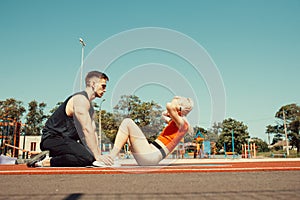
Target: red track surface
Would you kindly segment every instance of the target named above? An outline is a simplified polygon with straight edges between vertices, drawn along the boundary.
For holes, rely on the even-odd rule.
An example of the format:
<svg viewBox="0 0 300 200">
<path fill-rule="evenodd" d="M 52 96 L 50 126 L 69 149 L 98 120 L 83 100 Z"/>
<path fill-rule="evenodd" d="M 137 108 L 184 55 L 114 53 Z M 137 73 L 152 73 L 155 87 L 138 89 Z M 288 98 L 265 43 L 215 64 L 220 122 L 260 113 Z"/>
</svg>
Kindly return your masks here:
<svg viewBox="0 0 300 200">
<path fill-rule="evenodd" d="M 87 168 L 83 167 L 73 168 L 58 168 L 54 167 L 48 168 L 29 168 L 25 165 L 0 165 L 0 175 L 14 175 L 37 174 L 45 174 L 49 175 L 54 174 L 123 174 L 130 173 L 128 174 L 145 173 L 171 173 L 212 172 L 238 172 L 261 171 L 279 171 L 296 170 L 300 170 L 300 160 L 292 161 L 283 161 L 277 161 L 237 162 L 208 162 L 201 163 L 201 161 L 196 163 L 183 163 L 167 165 L 162 165 L 147 167 L 142 167 L 132 164 L 126 164 L 119 168 Z"/>
</svg>

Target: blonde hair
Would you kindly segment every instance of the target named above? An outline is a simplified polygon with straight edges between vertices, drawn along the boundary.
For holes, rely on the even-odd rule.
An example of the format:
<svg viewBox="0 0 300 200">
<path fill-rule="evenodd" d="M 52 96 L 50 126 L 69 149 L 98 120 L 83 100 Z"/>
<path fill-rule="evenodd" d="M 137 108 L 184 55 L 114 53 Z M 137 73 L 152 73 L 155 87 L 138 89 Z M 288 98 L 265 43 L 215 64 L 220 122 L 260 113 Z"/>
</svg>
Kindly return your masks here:
<svg viewBox="0 0 300 200">
<path fill-rule="evenodd" d="M 181 109 L 181 112 L 183 116 L 188 116 L 186 115 L 190 113 L 189 112 L 193 109 L 194 104 L 192 99 L 190 98 L 183 97 L 179 96 L 175 96 L 174 98 L 178 99 L 178 102 Z"/>
</svg>

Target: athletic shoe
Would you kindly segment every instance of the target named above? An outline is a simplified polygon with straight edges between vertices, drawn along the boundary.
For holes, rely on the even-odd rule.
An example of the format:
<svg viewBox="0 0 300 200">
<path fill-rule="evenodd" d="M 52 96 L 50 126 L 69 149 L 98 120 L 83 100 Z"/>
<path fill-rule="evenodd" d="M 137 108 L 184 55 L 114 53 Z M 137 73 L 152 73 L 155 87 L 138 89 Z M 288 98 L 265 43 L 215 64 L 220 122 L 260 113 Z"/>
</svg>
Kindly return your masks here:
<svg viewBox="0 0 300 200">
<path fill-rule="evenodd" d="M 15 162 L 16 165 L 21 164 L 25 164 L 31 160 L 32 159 L 17 159 Z"/>
<path fill-rule="evenodd" d="M 111 166 L 107 165 L 101 161 L 95 161 L 91 164 L 93 164 L 93 166 L 98 167 L 109 167 Z"/>
<path fill-rule="evenodd" d="M 28 161 L 27 164 L 28 167 L 35 167 L 35 164 L 40 161 L 46 158 L 47 154 L 49 154 L 49 151 L 42 151 L 42 152 L 38 154 Z"/>
</svg>

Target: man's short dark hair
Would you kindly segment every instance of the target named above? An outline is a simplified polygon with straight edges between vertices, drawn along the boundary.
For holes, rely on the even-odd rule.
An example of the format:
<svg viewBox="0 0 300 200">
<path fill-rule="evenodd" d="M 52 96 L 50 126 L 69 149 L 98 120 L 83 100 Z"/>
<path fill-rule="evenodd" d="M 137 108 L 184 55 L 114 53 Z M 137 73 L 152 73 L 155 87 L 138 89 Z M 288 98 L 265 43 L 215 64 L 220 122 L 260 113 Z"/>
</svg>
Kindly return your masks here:
<svg viewBox="0 0 300 200">
<path fill-rule="evenodd" d="M 104 73 L 97 71 L 90 71 L 86 76 L 85 81 L 86 85 L 89 85 L 89 80 L 94 77 L 96 77 L 100 79 L 102 79 L 102 78 L 108 81 L 109 81 L 109 80 L 108 76 Z"/>
</svg>

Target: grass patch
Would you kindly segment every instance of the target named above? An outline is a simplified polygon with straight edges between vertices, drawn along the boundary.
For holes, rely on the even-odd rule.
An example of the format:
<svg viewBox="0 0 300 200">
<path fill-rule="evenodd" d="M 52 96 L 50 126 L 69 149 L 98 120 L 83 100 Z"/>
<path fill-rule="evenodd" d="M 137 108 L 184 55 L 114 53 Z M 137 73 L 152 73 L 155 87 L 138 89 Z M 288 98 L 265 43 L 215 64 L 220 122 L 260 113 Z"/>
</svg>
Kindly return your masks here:
<svg viewBox="0 0 300 200">
<path fill-rule="evenodd" d="M 271 158 L 272 156 L 272 154 L 286 154 L 286 151 L 284 150 L 279 150 L 277 151 L 273 150 L 275 151 L 263 152 L 259 152 L 258 151 L 257 156 L 262 157 L 267 157 Z M 290 150 L 289 152 L 289 156 L 285 156 L 288 158 L 296 158 L 300 157 L 300 155 L 299 153 L 298 155 L 296 150 Z"/>
</svg>

